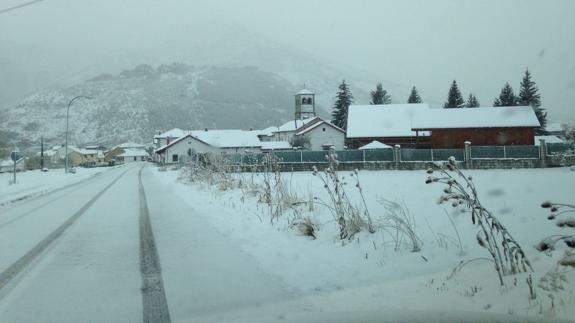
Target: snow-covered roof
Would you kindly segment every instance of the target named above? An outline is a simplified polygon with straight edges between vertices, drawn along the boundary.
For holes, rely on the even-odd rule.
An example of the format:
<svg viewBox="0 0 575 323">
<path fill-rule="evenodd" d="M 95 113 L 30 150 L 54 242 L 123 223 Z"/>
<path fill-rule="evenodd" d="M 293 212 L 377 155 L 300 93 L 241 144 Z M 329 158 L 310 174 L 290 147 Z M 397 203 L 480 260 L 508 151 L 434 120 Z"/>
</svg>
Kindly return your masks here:
<svg viewBox="0 0 575 323">
<path fill-rule="evenodd" d="M 10 159 L 6 159 L 8 160 L 0 160 L 0 166 L 3 167 L 7 167 L 14 166 L 14 162 Z M 16 161 L 16 164 L 20 163 L 23 159 L 24 161 L 24 157 L 23 157 Z"/>
<path fill-rule="evenodd" d="M 154 138 L 179 138 L 184 136 L 189 132 L 178 128 L 174 128 L 170 130 L 158 135 L 155 135 Z"/>
<path fill-rule="evenodd" d="M 291 149 L 292 147 L 289 142 L 285 141 L 268 141 L 266 142 L 261 142 L 261 149 L 264 150 L 280 150 Z"/>
<path fill-rule="evenodd" d="M 373 141 L 357 149 L 360 149 L 358 150 L 371 149 L 389 149 L 394 147 L 385 144 L 378 141 Z"/>
<path fill-rule="evenodd" d="M 198 131 L 192 131 L 191 135 L 207 143 L 212 146 L 222 148 L 259 147 L 261 144 L 256 131 L 234 130 L 209 130 L 207 131 L 202 130 Z"/>
<path fill-rule="evenodd" d="M 276 132 L 278 129 L 278 127 L 271 126 L 269 127 L 261 130 L 257 130 L 257 135 L 262 136 L 272 136 L 274 132 Z"/>
<path fill-rule="evenodd" d="M 213 147 L 220 148 L 257 148 L 261 147 L 261 142 L 258 137 L 259 131 L 233 130 L 198 130 L 188 132 L 187 134 L 168 144 L 156 149 L 156 152 L 159 152 L 178 143 L 186 138 L 191 137 Z"/>
<path fill-rule="evenodd" d="M 545 128 L 546 131 L 551 132 L 560 132 L 564 131 L 564 125 L 561 123 L 548 123 Z"/>
<path fill-rule="evenodd" d="M 315 94 L 315 93 L 309 90 L 304 88 L 305 89 L 300 90 L 296 95 L 311 95 Z"/>
<path fill-rule="evenodd" d="M 124 157 L 149 157 L 149 155 L 145 150 L 139 149 L 125 149 L 123 153 L 117 156 Z"/>
<path fill-rule="evenodd" d="M 299 120 L 292 120 L 287 122 L 280 126 L 280 127 L 276 128 L 274 132 L 286 132 L 295 131 L 309 122 L 313 121 L 315 119 L 319 117 L 312 117 L 307 119 Z"/>
<path fill-rule="evenodd" d="M 375 105 L 351 105 L 348 110 L 347 129 L 347 138 L 377 137 L 409 137 L 416 136 L 416 132 L 412 130 L 413 121 L 417 115 L 424 113 L 430 109 L 428 104 L 423 103 L 419 104 L 397 104 Z M 418 136 L 424 136 L 429 135 L 427 132 L 420 132 Z"/>
<path fill-rule="evenodd" d="M 452 128 L 450 129 L 461 128 L 489 128 L 512 127 L 536 127 L 540 126 L 539 122 L 532 108 L 527 106 L 521 107 L 491 107 L 469 108 L 437 109 L 430 109 L 416 116 L 413 120 L 412 128 L 423 130 Z"/>
<path fill-rule="evenodd" d="M 72 152 L 72 151 L 82 155 L 97 155 L 98 158 L 104 158 L 104 154 L 102 150 L 81 149 L 74 147 L 68 147 L 68 153 Z"/>
<path fill-rule="evenodd" d="M 560 138 L 556 136 L 549 135 L 547 136 L 534 136 L 535 144 L 536 145 L 540 145 L 540 140 L 545 140 L 546 143 L 564 143 L 565 141 Z"/>
<path fill-rule="evenodd" d="M 335 130 L 339 131 L 344 134 L 345 134 L 345 130 L 342 129 L 334 125 L 330 122 L 322 119 L 318 117 L 316 117 L 314 121 L 306 123 L 303 127 L 299 128 L 297 133 L 295 134 L 298 135 L 302 135 L 320 126 L 321 125 L 325 125 L 335 129 Z"/>
<path fill-rule="evenodd" d="M 131 142 L 127 142 L 116 146 L 118 148 L 130 149 L 131 148 L 143 148 L 147 147 L 145 145 Z"/>
</svg>

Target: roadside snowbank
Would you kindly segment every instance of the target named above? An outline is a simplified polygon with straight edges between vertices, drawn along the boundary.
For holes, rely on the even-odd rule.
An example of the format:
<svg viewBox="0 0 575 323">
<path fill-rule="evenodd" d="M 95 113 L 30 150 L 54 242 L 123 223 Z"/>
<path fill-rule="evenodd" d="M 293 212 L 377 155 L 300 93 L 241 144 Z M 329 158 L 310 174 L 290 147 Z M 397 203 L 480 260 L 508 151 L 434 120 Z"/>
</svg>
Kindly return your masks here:
<svg viewBox="0 0 575 323">
<path fill-rule="evenodd" d="M 315 202 L 311 212 L 309 207 L 286 211 L 279 220 L 271 226 L 269 212 L 266 205 L 258 202 L 258 193 L 250 194 L 248 190 L 233 189 L 224 191 L 198 184 L 184 184 L 186 172 L 169 171 L 163 172 L 153 171 L 159 179 L 177 187 L 175 192 L 189 203 L 191 216 L 203 216 L 220 231 L 257 259 L 263 269 L 281 277 L 290 285 L 295 288 L 319 309 L 326 311 L 368 311 L 379 310 L 383 307 L 390 309 L 428 311 L 461 311 L 569 318 L 575 317 L 574 274 L 570 273 L 566 291 L 555 294 L 552 307 L 548 291 L 537 288 L 537 299 L 530 300 L 526 282 L 527 274 L 506 277 L 506 287 L 500 287 L 492 264 L 488 261 L 479 260 L 471 262 L 451 278 L 447 279 L 460 261 L 478 258 L 489 258 L 487 251 L 478 246 L 475 238 L 477 230 L 468 217 L 457 213 L 451 207 L 437 204 L 443 185 L 425 185 L 426 174 L 422 171 L 360 171 L 359 176 L 368 208 L 376 223 L 385 213 L 385 209 L 377 200 L 383 198 L 404 204 L 415 221 L 415 231 L 423 243 L 422 251 L 414 253 L 402 245 L 397 251 L 391 233 L 379 229 L 375 234 L 360 233 L 351 241 L 339 241 L 337 223 L 326 208 Z M 552 169 L 482 170 L 465 171 L 473 177 L 484 206 L 495 214 L 525 250 L 534 268 L 533 279 L 536 285 L 563 252 L 559 250 L 549 257 L 536 251 L 532 246 L 545 236 L 557 233 L 558 229 L 552 222 L 546 220 L 546 210 L 540 208 L 540 203 L 546 200 L 573 202 L 575 190 L 575 172 L 567 168 Z M 312 195 L 323 200 L 327 199 L 323 183 L 309 172 L 282 174 L 293 192 L 308 204 Z M 307 216 L 318 226 L 317 239 L 301 236 L 292 226 L 294 219 Z M 262 175 L 243 174 L 242 179 L 244 186 L 261 183 Z M 351 180 L 345 188 L 352 200 L 358 204 L 362 201 Z M 340 172 L 349 180 L 350 172 Z"/>
</svg>

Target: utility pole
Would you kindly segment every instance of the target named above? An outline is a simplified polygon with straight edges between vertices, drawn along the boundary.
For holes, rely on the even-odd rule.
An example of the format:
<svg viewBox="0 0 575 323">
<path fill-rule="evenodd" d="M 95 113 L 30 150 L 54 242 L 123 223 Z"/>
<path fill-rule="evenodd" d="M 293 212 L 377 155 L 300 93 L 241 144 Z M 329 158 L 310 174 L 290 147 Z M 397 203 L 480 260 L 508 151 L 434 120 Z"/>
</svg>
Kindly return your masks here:
<svg viewBox="0 0 575 323">
<path fill-rule="evenodd" d="M 43 136 L 41 136 L 41 162 L 40 160 L 41 164 L 41 171 L 45 170 L 44 169 L 44 151 Z"/>
<path fill-rule="evenodd" d="M 65 147 L 65 173 L 68 173 L 68 166 L 69 162 L 68 155 L 68 139 L 69 119 L 69 111 L 70 107 L 75 100 L 82 98 L 88 99 L 92 99 L 93 98 L 81 95 L 75 97 L 69 101 L 67 108 L 66 114 L 66 118 Z"/>
</svg>

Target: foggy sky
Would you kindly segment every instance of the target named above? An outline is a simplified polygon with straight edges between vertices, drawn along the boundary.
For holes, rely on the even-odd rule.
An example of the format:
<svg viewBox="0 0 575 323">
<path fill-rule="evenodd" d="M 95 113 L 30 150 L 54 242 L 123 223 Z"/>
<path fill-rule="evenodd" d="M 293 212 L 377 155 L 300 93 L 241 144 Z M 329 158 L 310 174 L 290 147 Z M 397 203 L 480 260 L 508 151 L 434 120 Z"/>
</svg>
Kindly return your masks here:
<svg viewBox="0 0 575 323">
<path fill-rule="evenodd" d="M 216 40 L 224 42 L 237 30 L 242 30 L 241 37 L 249 36 L 310 54 L 342 70 L 355 70 L 369 82 L 383 81 L 396 84 L 407 92 L 412 85 L 417 86 L 424 100 L 439 104 L 445 100 L 450 83 L 456 78 L 465 97 L 472 91 L 484 106 L 490 105 L 507 80 L 517 92 L 521 78 L 526 68 L 530 69 L 541 91 L 544 107 L 548 108 L 550 120 L 575 120 L 575 1 L 567 0 L 473 0 L 393 1 L 371 0 L 294 0 L 286 1 L 252 0 L 46 0 L 36 4 L 0 15 L 0 85 L 6 93 L 30 93 L 40 88 L 69 84 L 101 72 L 115 72 L 122 68 L 131 68 L 133 63 L 148 62 L 154 64 L 187 58 L 189 64 L 196 62 L 188 47 Z M 28 1 L 24 0 L 0 0 L 0 10 Z M 393 99 L 398 103 L 407 100 L 402 95 Z"/>
</svg>

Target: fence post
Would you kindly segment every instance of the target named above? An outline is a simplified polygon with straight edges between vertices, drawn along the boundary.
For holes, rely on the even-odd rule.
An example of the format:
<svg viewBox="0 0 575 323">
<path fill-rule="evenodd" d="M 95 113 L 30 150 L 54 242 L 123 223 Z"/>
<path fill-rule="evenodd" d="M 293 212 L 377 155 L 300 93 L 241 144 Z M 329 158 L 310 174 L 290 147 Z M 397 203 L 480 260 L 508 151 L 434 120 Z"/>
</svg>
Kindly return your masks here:
<svg viewBox="0 0 575 323">
<path fill-rule="evenodd" d="M 505 160 L 507 157 L 506 151 L 506 147 L 504 144 L 503 149 L 503 156 Z"/>
<path fill-rule="evenodd" d="M 472 168 L 472 164 L 471 147 L 471 142 L 469 141 L 465 141 L 464 158 L 465 165 L 468 169 Z"/>
<path fill-rule="evenodd" d="M 300 150 L 300 163 L 303 163 L 303 152 L 304 151 Z"/>
<path fill-rule="evenodd" d="M 401 146 L 399 145 L 395 145 L 394 148 L 394 160 L 396 168 L 397 169 L 399 169 L 399 165 L 401 161 Z"/>
<path fill-rule="evenodd" d="M 547 148 L 545 139 L 540 139 L 539 142 L 539 151 L 540 167 L 546 167 L 547 152 Z"/>
<path fill-rule="evenodd" d="M 434 158 L 433 149 L 430 149 L 431 159 L 432 163 L 434 160 Z"/>
<path fill-rule="evenodd" d="M 365 150 L 362 150 L 363 164 L 364 169 L 365 167 L 365 162 L 366 164 L 365 155 Z"/>
</svg>

